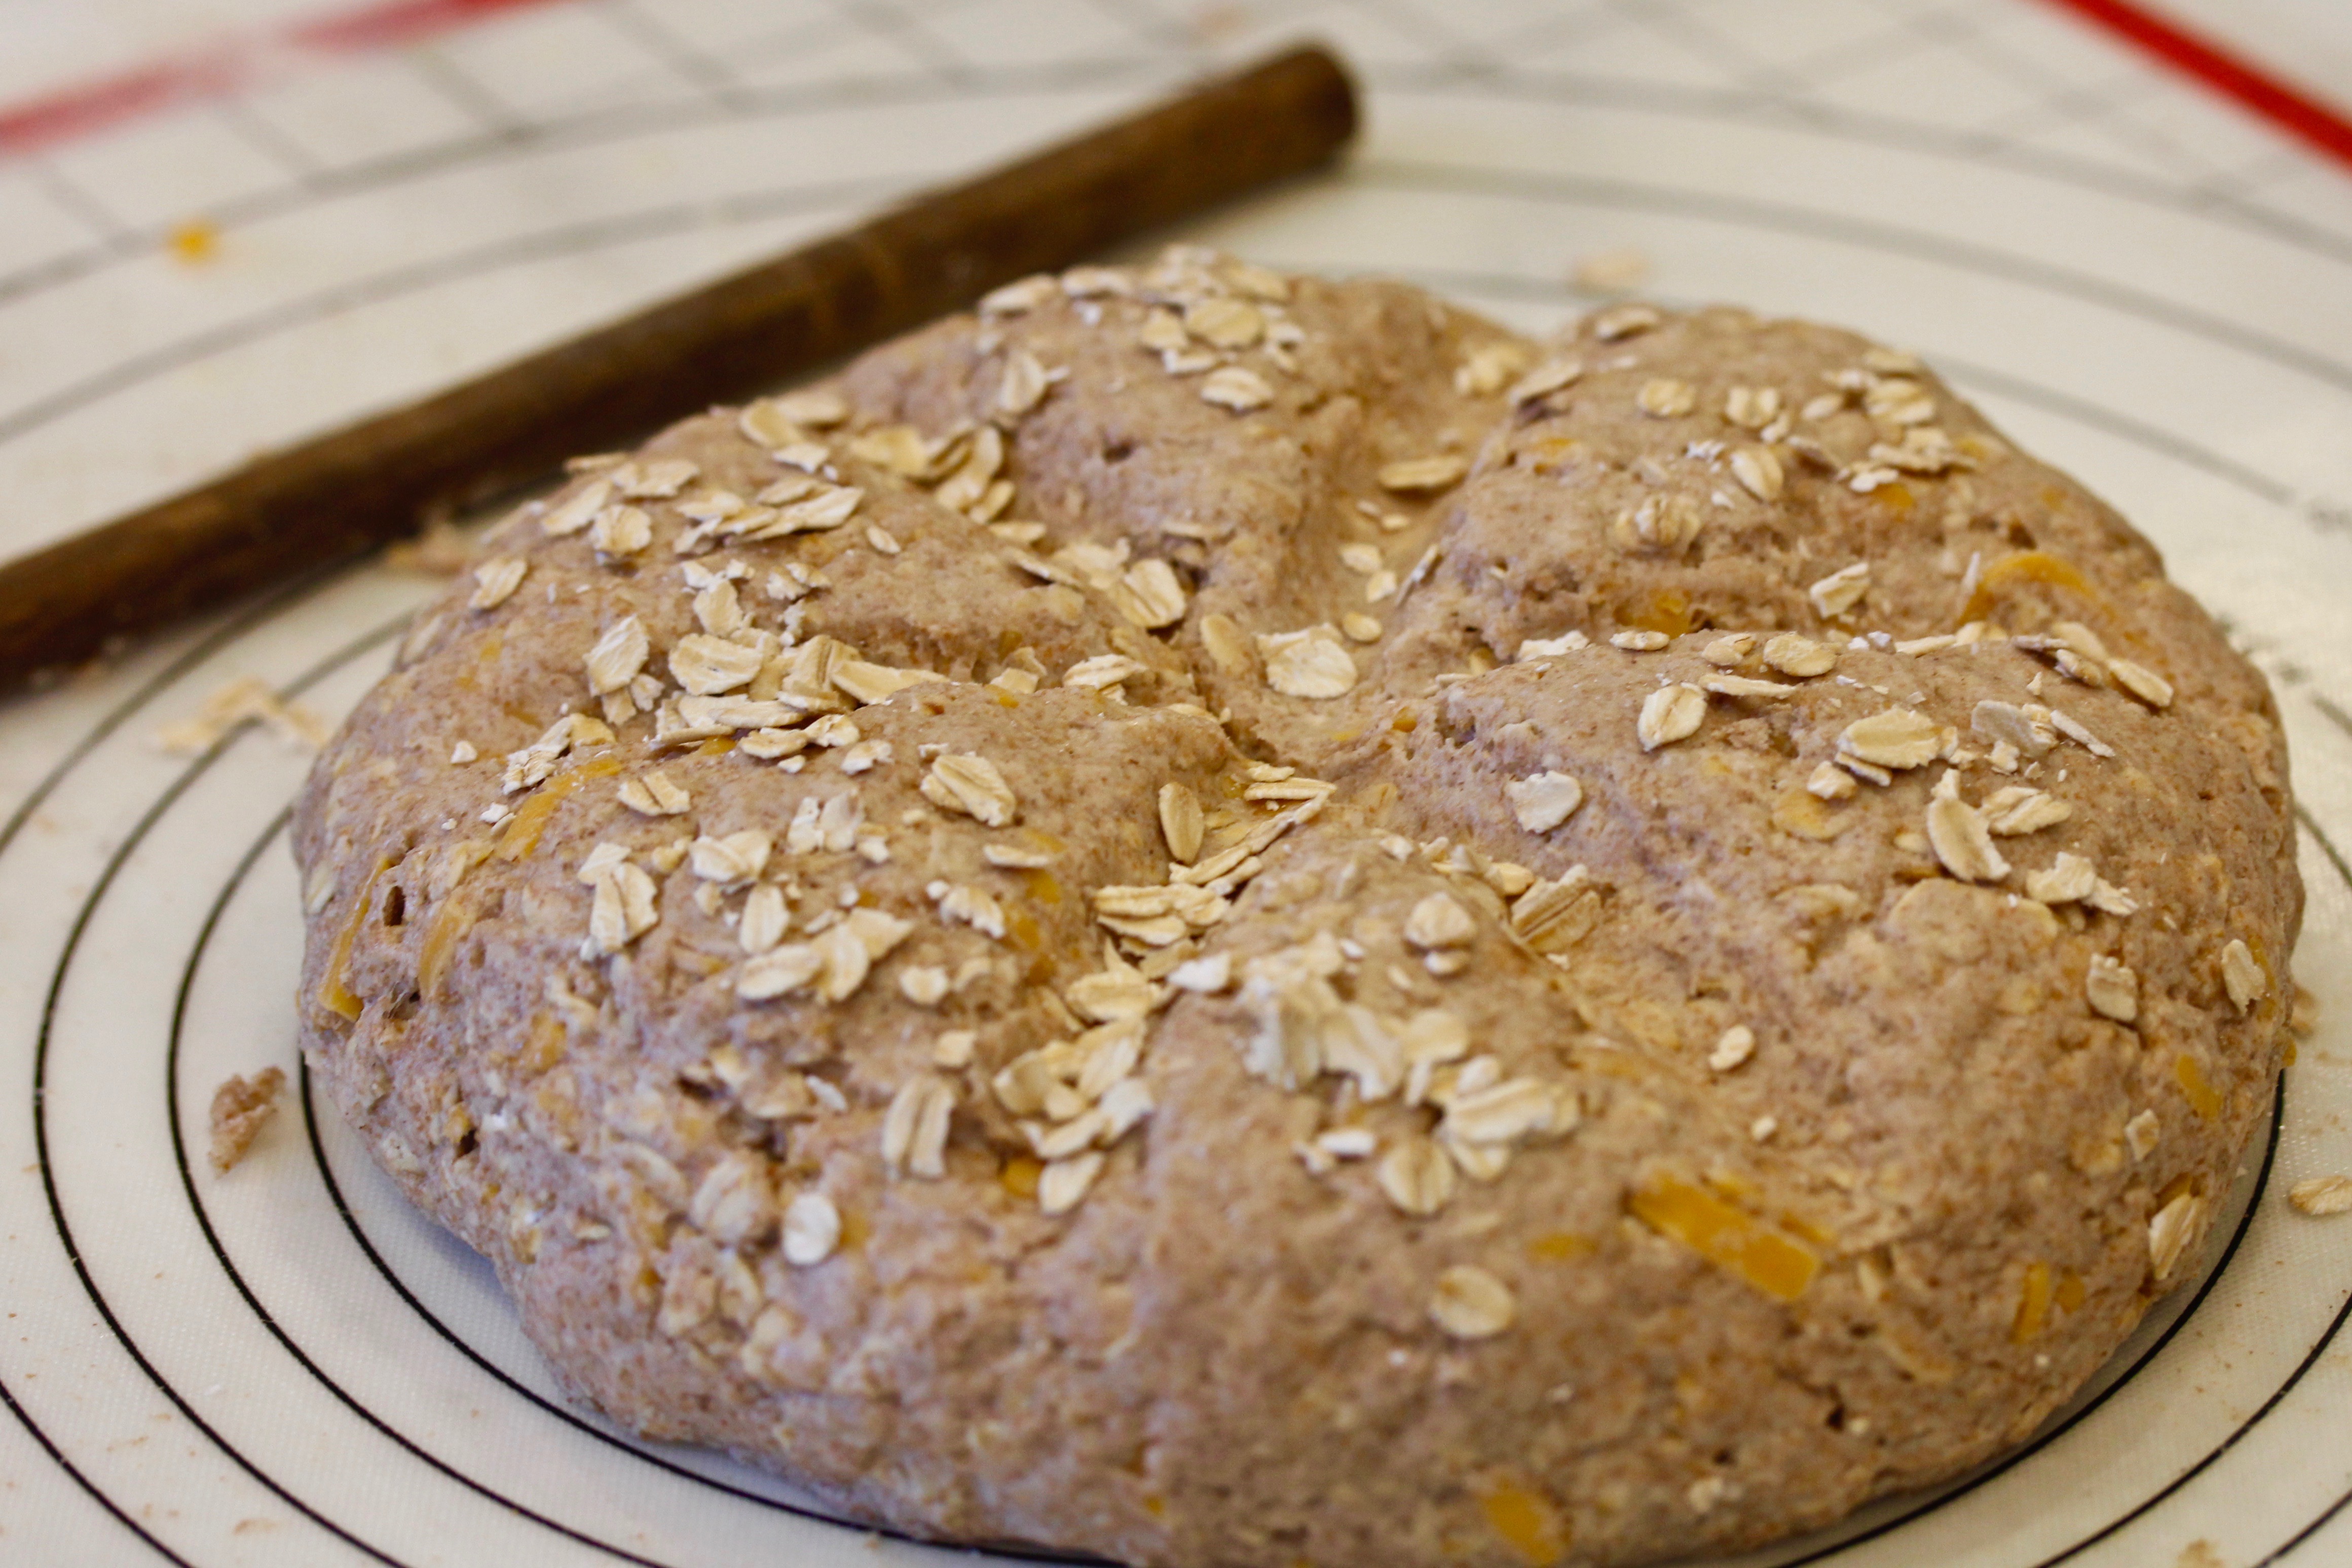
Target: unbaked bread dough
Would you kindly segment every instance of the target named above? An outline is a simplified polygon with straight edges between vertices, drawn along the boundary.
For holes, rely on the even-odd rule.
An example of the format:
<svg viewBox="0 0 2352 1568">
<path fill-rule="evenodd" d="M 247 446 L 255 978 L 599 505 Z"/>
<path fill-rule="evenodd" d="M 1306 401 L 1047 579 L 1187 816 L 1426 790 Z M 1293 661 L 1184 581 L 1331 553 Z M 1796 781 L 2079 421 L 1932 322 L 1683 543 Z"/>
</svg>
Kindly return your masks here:
<svg viewBox="0 0 2352 1568">
<path fill-rule="evenodd" d="M 1532 342 L 1405 286 L 1295 278 L 1182 247 L 1148 267 L 1032 279 L 793 395 L 688 420 L 508 519 L 320 759 L 296 818 L 310 922 L 300 1001 L 311 1070 L 404 1192 L 494 1263 L 534 1341 L 577 1394 L 646 1436 L 720 1445 L 814 1488 L 855 1518 L 956 1542 L 1033 1543 L 1180 1568 L 1613 1563 L 1754 1544 L 1972 1465 L 2032 1430 L 2187 1277 L 2280 1067 L 2300 900 L 2283 740 L 2266 685 L 2112 510 L 2008 444 L 1916 360 L 1823 326 L 1622 303 Z"/>
</svg>

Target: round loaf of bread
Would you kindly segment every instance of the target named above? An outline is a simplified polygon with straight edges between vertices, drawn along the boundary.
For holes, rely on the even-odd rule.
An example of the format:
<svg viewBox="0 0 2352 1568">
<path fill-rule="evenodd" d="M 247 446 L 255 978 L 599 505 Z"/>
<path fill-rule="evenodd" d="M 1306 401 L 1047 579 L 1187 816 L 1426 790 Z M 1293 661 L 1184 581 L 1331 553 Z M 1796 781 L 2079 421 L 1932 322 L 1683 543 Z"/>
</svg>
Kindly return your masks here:
<svg viewBox="0 0 2352 1568">
<path fill-rule="evenodd" d="M 1967 1468 L 2032 1431 L 2196 1263 L 2281 1065 L 2300 899 L 2282 732 L 2265 683 L 2111 509 L 2009 445 L 1916 361 L 1839 331 L 1730 310 L 1614 306 L 1535 343 L 1405 286 L 1295 278 L 1183 247 L 1149 267 L 1034 279 L 859 361 L 824 385 L 685 422 L 509 518 L 319 760 L 296 816 L 309 910 L 304 1049 L 320 1083 L 405 1193 L 495 1264 L 532 1339 L 578 1394 L 648 1436 L 724 1446 L 873 1522 L 951 1542 L 1029 1543 L 1179 1568 L 1615 1563 L 1758 1543 Z"/>
</svg>

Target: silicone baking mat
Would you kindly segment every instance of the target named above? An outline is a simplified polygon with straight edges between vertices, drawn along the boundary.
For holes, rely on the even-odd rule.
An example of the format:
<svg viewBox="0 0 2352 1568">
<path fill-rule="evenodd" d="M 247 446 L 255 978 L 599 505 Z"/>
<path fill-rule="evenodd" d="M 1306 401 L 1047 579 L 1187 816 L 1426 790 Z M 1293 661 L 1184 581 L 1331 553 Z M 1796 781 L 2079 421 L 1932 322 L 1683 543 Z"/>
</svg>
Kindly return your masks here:
<svg viewBox="0 0 2352 1568">
<path fill-rule="evenodd" d="M 839 223 L 891 195 L 1094 120 L 1201 67 L 1308 34 L 1336 41 L 1364 71 L 1371 124 L 1349 166 L 1192 226 L 1187 235 L 1286 267 L 1412 278 L 1525 327 L 1546 327 L 1628 279 L 1668 302 L 1724 299 L 1843 321 L 1919 350 L 2017 437 L 2120 504 L 2273 675 L 2294 744 L 2311 910 L 2295 968 L 2321 1009 L 2205 1258 L 2086 1394 L 2019 1452 L 1937 1494 L 1904 1496 L 1753 1562 L 1982 1568 L 2352 1562 L 2352 1221 L 2296 1214 L 2284 1191 L 2352 1158 L 2352 178 L 2326 154 L 2327 116 L 2285 130 L 2225 97 L 2214 61 L 2117 28 L 2124 6 L 2042 0 L 411 0 L 340 15 L 297 5 L 0 4 L 0 26 L 40 44 L 0 68 L 0 549 L 17 551 L 215 471 L 250 451 L 402 398 Z M 246 1163 L 218 1178 L 203 1163 L 207 1100 L 226 1075 L 297 1065 L 290 1000 L 299 937 L 284 814 L 307 757 L 261 728 L 178 756 L 154 740 L 230 679 L 252 676 L 331 720 L 372 681 L 428 581 L 376 565 L 306 582 L 0 714 L 0 1555 L 8 1564 L 917 1563 L 950 1554 L 826 1522 L 778 1481 L 705 1453 L 644 1445 L 563 1399 L 521 1337 L 483 1265 L 400 1203 L 300 1080 Z"/>
</svg>

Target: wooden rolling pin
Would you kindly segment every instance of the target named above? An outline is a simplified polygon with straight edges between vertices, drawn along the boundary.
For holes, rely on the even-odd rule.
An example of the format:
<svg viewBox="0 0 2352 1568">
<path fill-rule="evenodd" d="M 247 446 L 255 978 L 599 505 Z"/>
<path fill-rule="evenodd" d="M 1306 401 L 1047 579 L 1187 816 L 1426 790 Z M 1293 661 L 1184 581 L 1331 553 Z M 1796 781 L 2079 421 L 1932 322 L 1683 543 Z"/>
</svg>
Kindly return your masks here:
<svg viewBox="0 0 2352 1568">
<path fill-rule="evenodd" d="M 554 470 L 565 456 L 628 443 L 700 407 L 767 390 L 961 306 L 1004 281 L 1073 263 L 1122 240 L 1332 159 L 1355 132 L 1358 107 L 1349 77 L 1328 52 L 1308 47 L 1278 56 L 964 184 L 919 195 L 866 223 L 432 395 L 255 460 L 222 478 L 0 567 L 0 690 L 310 567 L 348 557 L 413 532 L 427 515 L 461 509 Z"/>
</svg>

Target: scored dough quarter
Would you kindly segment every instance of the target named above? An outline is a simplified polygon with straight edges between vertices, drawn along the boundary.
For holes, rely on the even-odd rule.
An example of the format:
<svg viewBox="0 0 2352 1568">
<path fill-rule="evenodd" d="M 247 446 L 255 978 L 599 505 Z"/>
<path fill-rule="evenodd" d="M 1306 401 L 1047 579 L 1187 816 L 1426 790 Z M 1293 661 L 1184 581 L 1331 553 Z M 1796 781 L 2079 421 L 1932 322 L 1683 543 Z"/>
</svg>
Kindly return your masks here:
<svg viewBox="0 0 2352 1568">
<path fill-rule="evenodd" d="M 572 1389 L 647 1437 L 725 1446 L 868 1521 L 966 1543 L 1026 1543 L 1171 1567 L 1617 1563 L 1753 1545 L 1966 1468 L 2032 1432 L 2193 1267 L 2282 1061 L 2300 901 L 2284 746 L 2269 689 L 2126 522 L 2066 477 L 2020 454 L 1913 357 L 1805 322 L 1620 305 L 1534 343 L 1402 285 L 1293 278 L 1184 247 L 1147 266 L 1034 280 L 864 357 L 821 388 L 687 420 L 504 521 L 317 763 L 295 834 L 313 907 L 299 1003 L 311 1069 L 401 1189 L 495 1264 L 531 1337 Z"/>
</svg>

